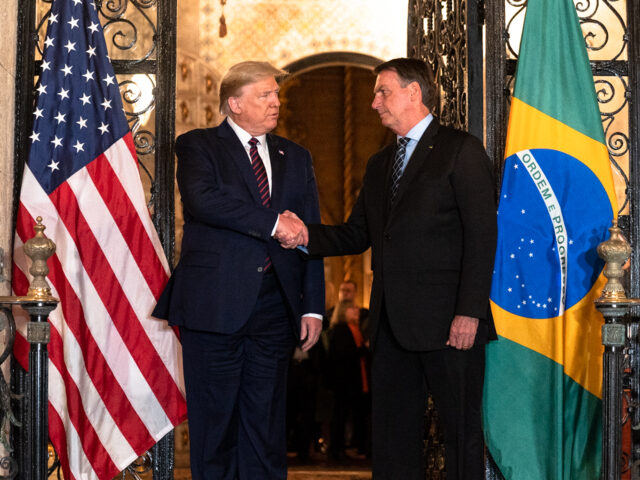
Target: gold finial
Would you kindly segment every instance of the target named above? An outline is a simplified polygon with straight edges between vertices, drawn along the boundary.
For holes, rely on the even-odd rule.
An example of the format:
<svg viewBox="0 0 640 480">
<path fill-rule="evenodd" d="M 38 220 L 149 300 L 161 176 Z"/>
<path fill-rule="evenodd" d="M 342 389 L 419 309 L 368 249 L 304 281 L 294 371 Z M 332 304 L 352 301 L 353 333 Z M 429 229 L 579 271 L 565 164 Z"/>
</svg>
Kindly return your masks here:
<svg viewBox="0 0 640 480">
<path fill-rule="evenodd" d="M 607 279 L 607 282 L 598 301 L 618 301 L 627 299 L 623 286 L 620 280 L 624 274 L 622 266 L 630 256 L 632 250 L 617 224 L 617 219 L 613 219 L 612 225 L 609 229 L 610 237 L 607 241 L 603 242 L 597 247 L 597 251 L 600 257 L 606 262 L 603 273 Z"/>
<path fill-rule="evenodd" d="M 27 256 L 33 261 L 29 271 L 33 278 L 30 284 L 27 297 L 35 300 L 48 301 L 54 299 L 51 295 L 51 290 L 45 278 L 49 271 L 47 264 L 47 259 L 56 251 L 56 246 L 54 242 L 44 236 L 44 231 L 47 227 L 42 224 L 42 217 L 38 216 L 36 219 L 37 223 L 34 227 L 35 236 L 27 241 L 24 246 L 24 250 Z"/>
</svg>

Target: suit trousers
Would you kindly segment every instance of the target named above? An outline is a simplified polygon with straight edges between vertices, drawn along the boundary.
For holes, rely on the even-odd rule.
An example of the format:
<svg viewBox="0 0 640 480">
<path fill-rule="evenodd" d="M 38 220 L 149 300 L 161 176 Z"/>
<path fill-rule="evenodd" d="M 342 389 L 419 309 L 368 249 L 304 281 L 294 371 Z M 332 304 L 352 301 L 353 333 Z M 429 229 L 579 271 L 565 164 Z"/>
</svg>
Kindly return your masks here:
<svg viewBox="0 0 640 480">
<path fill-rule="evenodd" d="M 485 345 L 476 345 L 466 352 L 450 348 L 433 351 L 417 352 L 404 349 L 394 337 L 385 312 L 378 329 L 372 363 L 372 434 L 373 448 L 372 467 L 374 480 L 425 480 L 424 441 L 425 437 L 424 418 L 429 392 L 433 397 L 444 432 L 445 442 L 445 466 L 448 480 L 484 480 L 484 446 L 481 425 L 481 405 L 484 374 Z"/>
<path fill-rule="evenodd" d="M 293 330 L 276 275 L 272 270 L 264 275 L 257 303 L 247 323 L 237 332 L 229 334 L 196 331 L 180 327 L 183 354 L 190 438 L 191 471 L 193 480 L 272 480 L 285 479 L 287 475 L 285 418 L 287 369 L 294 342 Z"/>
</svg>

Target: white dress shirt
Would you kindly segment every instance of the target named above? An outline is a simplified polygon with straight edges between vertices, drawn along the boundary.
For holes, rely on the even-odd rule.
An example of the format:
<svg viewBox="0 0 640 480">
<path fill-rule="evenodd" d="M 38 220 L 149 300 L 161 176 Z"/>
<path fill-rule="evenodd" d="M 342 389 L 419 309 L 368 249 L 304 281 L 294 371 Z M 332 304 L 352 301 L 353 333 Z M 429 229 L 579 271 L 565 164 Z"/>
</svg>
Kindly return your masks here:
<svg viewBox="0 0 640 480">
<path fill-rule="evenodd" d="M 405 156 L 402 168 L 403 173 L 409 160 L 419 141 L 433 119 L 433 115 L 430 113 L 425 117 L 412 128 L 404 137 L 409 138 L 409 142 L 407 144 L 405 152 Z M 398 135 L 398 140 L 400 137 Z"/>
<path fill-rule="evenodd" d="M 266 134 L 255 137 L 258 140 L 257 149 L 265 168 L 268 180 L 270 195 L 272 191 L 272 171 L 268 147 L 266 140 Z M 230 117 L 227 117 L 227 121 L 238 137 L 239 138 L 247 153 L 247 158 L 251 164 L 250 150 L 250 146 L 249 142 L 254 136 L 249 133 L 236 124 Z"/>
<path fill-rule="evenodd" d="M 268 180 L 270 196 L 272 191 L 272 171 L 269 153 L 265 134 L 255 137 L 258 141 L 257 148 L 265 168 Z M 227 121 L 240 140 L 246 151 L 249 163 L 251 163 L 249 140 L 254 137 L 235 123 L 228 115 L 227 117 Z M 280 215 L 279 214 L 271 233 L 271 237 L 276 233 Z M 322 319 L 322 315 L 314 313 L 308 313 L 303 315 L 320 319 Z"/>
</svg>

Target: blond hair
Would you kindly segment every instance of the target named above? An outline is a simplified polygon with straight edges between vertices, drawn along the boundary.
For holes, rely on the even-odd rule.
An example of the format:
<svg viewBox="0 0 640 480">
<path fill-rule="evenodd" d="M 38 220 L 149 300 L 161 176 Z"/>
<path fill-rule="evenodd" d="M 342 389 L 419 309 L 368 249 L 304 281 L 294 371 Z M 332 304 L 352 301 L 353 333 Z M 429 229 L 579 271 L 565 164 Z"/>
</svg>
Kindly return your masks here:
<svg viewBox="0 0 640 480">
<path fill-rule="evenodd" d="M 228 115 L 230 111 L 227 100 L 231 97 L 238 96 L 242 87 L 260 80 L 264 78 L 273 76 L 278 81 L 287 75 L 286 71 L 277 68 L 267 62 L 257 61 L 245 61 L 232 66 L 225 75 L 221 82 L 219 92 L 219 110 L 221 114 Z"/>
</svg>

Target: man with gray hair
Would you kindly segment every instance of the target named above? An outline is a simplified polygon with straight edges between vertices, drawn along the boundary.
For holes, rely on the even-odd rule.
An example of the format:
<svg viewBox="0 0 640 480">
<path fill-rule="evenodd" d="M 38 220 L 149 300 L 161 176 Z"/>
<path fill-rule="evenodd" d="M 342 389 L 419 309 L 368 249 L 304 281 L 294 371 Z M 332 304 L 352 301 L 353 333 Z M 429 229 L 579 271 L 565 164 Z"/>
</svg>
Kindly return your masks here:
<svg viewBox="0 0 640 480">
<path fill-rule="evenodd" d="M 315 177 L 309 152 L 293 142 L 269 133 L 276 126 L 279 112 L 278 80 L 286 73 L 265 62 L 250 61 L 234 65 L 222 80 L 220 88 L 220 111 L 228 117 L 216 128 L 191 130 L 176 140 L 178 186 L 181 194 L 185 219 L 181 258 L 153 314 L 180 328 L 189 420 L 192 479 L 197 480 L 273 480 L 286 478 L 285 397 L 287 368 L 296 340 L 306 352 L 320 335 L 324 306 L 323 260 L 305 262 L 296 252 L 280 249 L 278 241 L 305 241 L 306 230 L 300 220 L 278 214 L 286 210 L 294 212 L 305 222 L 318 222 L 320 218 Z"/>
<path fill-rule="evenodd" d="M 309 225 L 307 249 L 311 257 L 359 254 L 371 246 L 373 278 L 370 306 L 372 358 L 372 469 L 375 480 L 423 480 L 425 476 L 424 441 L 425 436 L 423 419 L 429 393 L 433 397 L 444 432 L 446 473 L 447 480 L 484 480 L 484 468 L 481 408 L 486 342 L 497 338 L 489 306 L 489 298 L 496 240 L 496 209 L 491 164 L 480 141 L 466 133 L 441 125 L 431 112 L 437 98 L 437 90 L 430 67 L 421 59 L 397 58 L 377 66 L 372 107 L 378 112 L 382 124 L 396 134 L 396 141 L 371 157 L 368 163 L 361 190 L 347 221 L 339 226 Z M 283 243 L 285 247 L 294 248 L 296 243 Z"/>
</svg>

